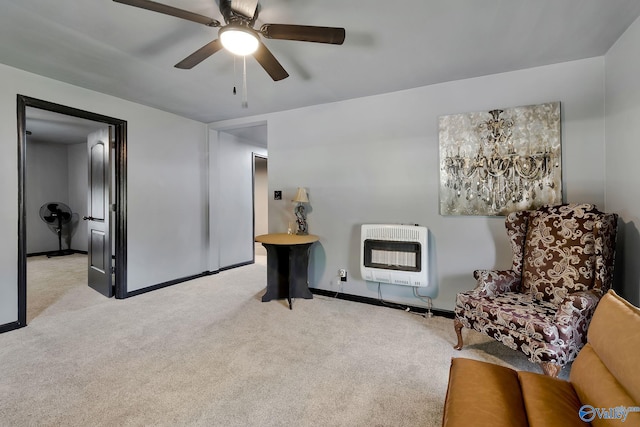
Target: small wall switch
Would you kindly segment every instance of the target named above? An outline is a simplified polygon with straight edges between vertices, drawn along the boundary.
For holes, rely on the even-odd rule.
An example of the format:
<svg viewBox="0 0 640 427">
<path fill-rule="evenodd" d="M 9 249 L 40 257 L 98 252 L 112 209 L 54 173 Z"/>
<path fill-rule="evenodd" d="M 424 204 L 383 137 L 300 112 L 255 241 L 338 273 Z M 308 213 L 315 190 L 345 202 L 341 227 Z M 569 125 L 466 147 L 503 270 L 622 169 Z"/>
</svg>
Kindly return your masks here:
<svg viewBox="0 0 640 427">
<path fill-rule="evenodd" d="M 282 198 L 282 191 L 278 190 L 275 190 L 274 193 L 274 200 L 281 200 Z"/>
</svg>

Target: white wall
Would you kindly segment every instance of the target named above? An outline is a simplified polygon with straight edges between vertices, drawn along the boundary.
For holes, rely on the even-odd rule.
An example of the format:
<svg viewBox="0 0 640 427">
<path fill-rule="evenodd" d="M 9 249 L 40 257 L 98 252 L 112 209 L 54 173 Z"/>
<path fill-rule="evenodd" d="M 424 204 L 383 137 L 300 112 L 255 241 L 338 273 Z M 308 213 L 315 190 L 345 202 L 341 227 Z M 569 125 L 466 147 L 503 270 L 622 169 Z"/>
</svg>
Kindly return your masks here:
<svg viewBox="0 0 640 427">
<path fill-rule="evenodd" d="M 270 200 L 269 219 L 270 232 L 285 232 L 288 221 L 293 219 L 291 201 L 298 185 L 308 188 L 311 208 L 308 215 L 310 233 L 320 235 L 320 243 L 313 246 L 310 273 L 311 287 L 338 291 L 336 277 L 338 268 L 347 268 L 350 276 L 343 292 L 373 298 L 378 298 L 377 284 L 364 282 L 359 275 L 359 226 L 364 223 L 417 223 L 429 227 L 433 287 L 424 292 L 433 296 L 435 308 L 452 310 L 456 292 L 473 288 L 472 270 L 480 268 L 507 268 L 510 264 L 511 254 L 504 228 L 503 218 L 475 217 L 444 217 L 439 215 L 438 202 L 439 174 L 438 151 L 438 117 L 442 115 L 558 101 L 562 103 L 563 186 L 565 200 L 571 202 L 591 202 L 604 207 L 604 62 L 602 57 L 412 89 L 399 92 L 294 110 L 245 119 L 249 121 L 266 120 L 268 125 L 270 191 L 283 190 L 283 201 Z M 416 305 L 423 304 L 412 295 L 411 288 L 391 285 L 381 285 L 384 299 Z M 218 127 L 238 125 L 242 120 L 215 123 Z"/>
<path fill-rule="evenodd" d="M 28 254 L 59 250 L 57 235 L 41 220 L 39 214 L 40 207 L 46 202 L 60 202 L 69 205 L 69 184 L 67 171 L 68 167 L 67 148 L 63 145 L 27 141 L 27 147 L 26 168 L 29 172 L 26 177 L 26 219 L 27 233 L 26 250 Z M 67 248 L 65 240 L 62 244 L 63 250 Z"/>
<path fill-rule="evenodd" d="M 87 144 L 58 144 L 27 141 L 26 174 L 26 189 L 27 253 L 30 254 L 58 250 L 58 242 L 57 237 L 39 217 L 39 209 L 46 202 L 62 202 L 69 206 L 74 214 L 74 231 L 71 241 L 71 249 L 87 251 L 87 238 L 86 225 L 81 220 L 82 216 L 86 215 L 88 178 L 87 169 Z M 63 237 L 62 247 L 67 250 L 68 242 Z"/>
<path fill-rule="evenodd" d="M 3 237 L 0 241 L 0 325 L 17 321 L 17 246 L 18 200 L 16 95 L 20 94 L 125 120 L 128 124 L 128 290 L 132 291 L 174 279 L 200 273 L 206 270 L 207 258 L 206 238 L 207 232 L 206 154 L 207 126 L 169 113 L 49 79 L 0 64 L 0 188 L 4 203 L 0 204 L 0 221 L 3 225 Z"/>
<path fill-rule="evenodd" d="M 88 162 L 87 143 L 82 144 L 73 144 L 67 145 L 68 160 L 69 204 L 74 213 L 78 214 L 78 221 L 75 228 L 71 243 L 71 248 L 75 250 L 88 251 L 87 223 L 81 219 L 88 214 Z"/>
<path fill-rule="evenodd" d="M 636 20 L 610 50 L 605 57 L 606 65 L 606 203 L 608 209 L 619 214 L 618 255 L 616 290 L 635 305 L 640 305 L 640 264 L 638 260 L 640 253 L 640 191 L 638 185 L 640 181 L 640 169 L 637 164 L 640 157 L 640 87 L 638 80 L 640 73 L 640 57 L 637 50 L 640 45 L 640 20 Z"/>
<path fill-rule="evenodd" d="M 87 251 L 87 231 L 86 224 L 81 218 L 87 214 L 87 194 L 88 182 L 87 159 L 87 144 L 64 144 L 27 141 L 26 176 L 27 253 L 30 254 L 58 250 L 57 236 L 43 223 L 39 216 L 39 209 L 42 204 L 51 201 L 57 201 L 67 204 L 74 214 L 73 224 L 74 228 L 71 243 L 71 249 L 83 251 Z M 67 241 L 63 239 L 63 249 L 67 249 Z"/>
<path fill-rule="evenodd" d="M 128 290 L 132 291 L 167 281 L 201 273 L 207 270 L 207 248 L 206 243 L 207 227 L 206 206 L 208 202 L 206 191 L 206 125 L 156 110 L 149 109 L 144 114 L 129 119 L 122 113 L 117 117 L 128 120 L 128 203 L 127 224 L 129 232 L 128 243 Z"/>
</svg>

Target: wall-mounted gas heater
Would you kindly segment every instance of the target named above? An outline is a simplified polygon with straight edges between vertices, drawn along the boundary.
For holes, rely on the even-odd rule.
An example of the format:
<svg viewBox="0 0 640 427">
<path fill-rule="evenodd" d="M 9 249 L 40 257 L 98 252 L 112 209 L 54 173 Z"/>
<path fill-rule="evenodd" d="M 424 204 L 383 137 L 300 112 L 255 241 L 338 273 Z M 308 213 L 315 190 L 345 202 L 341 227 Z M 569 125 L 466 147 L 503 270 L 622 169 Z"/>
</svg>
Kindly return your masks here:
<svg viewBox="0 0 640 427">
<path fill-rule="evenodd" d="M 426 227 L 410 225 L 380 224 L 363 224 L 361 228 L 361 256 L 360 269 L 363 280 L 416 287 L 428 287 L 428 231 Z"/>
</svg>

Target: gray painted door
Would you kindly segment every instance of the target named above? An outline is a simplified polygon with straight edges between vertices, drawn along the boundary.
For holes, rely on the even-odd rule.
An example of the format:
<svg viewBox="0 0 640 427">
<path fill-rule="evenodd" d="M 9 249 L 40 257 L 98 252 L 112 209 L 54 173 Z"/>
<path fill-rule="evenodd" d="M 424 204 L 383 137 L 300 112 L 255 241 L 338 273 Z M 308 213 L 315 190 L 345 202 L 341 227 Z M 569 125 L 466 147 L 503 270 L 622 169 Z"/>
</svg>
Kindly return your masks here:
<svg viewBox="0 0 640 427">
<path fill-rule="evenodd" d="M 84 217 L 88 225 L 88 282 L 90 287 L 108 297 L 113 296 L 112 275 L 111 240 L 110 231 L 110 186 L 111 180 L 110 151 L 111 132 L 109 127 L 90 134 L 87 139 L 89 172 L 88 216 Z"/>
</svg>

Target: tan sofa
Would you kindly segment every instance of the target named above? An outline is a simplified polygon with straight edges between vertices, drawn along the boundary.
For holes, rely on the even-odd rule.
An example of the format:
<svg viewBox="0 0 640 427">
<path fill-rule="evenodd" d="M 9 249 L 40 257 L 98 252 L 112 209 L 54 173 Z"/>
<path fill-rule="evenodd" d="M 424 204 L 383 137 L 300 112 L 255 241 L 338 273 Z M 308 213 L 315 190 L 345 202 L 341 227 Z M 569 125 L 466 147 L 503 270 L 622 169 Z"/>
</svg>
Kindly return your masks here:
<svg viewBox="0 0 640 427">
<path fill-rule="evenodd" d="M 613 291 L 609 291 L 598 304 L 587 334 L 587 343 L 579 353 L 572 365 L 568 381 L 530 372 L 519 372 L 506 367 L 474 360 L 459 358 L 452 358 L 448 389 L 444 408 L 443 427 L 472 426 L 476 427 L 525 426 L 535 427 L 550 426 L 640 426 L 640 310 L 621 298 Z"/>
</svg>

